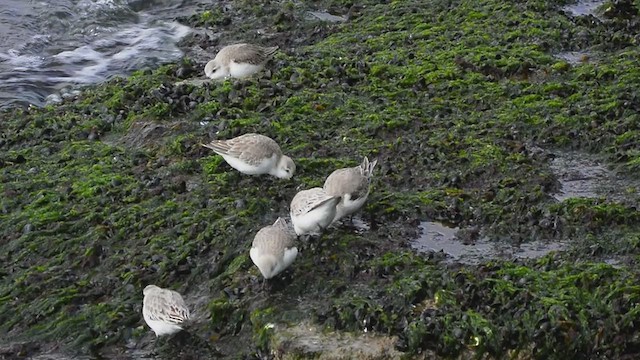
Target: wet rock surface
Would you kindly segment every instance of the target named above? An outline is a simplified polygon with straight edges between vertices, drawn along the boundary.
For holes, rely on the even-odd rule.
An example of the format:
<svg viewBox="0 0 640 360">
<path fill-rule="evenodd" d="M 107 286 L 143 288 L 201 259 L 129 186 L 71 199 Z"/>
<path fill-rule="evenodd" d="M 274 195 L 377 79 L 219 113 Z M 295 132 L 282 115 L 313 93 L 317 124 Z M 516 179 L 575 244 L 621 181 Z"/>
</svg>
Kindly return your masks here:
<svg viewBox="0 0 640 360">
<path fill-rule="evenodd" d="M 636 17 L 632 11 L 605 21 L 566 14 L 561 4 L 538 1 L 510 3 L 488 0 L 349 4 L 339 1 L 213 5 L 181 21 L 200 29 L 182 43 L 191 56 L 181 62 L 88 88 L 52 107 L 7 110 L 0 115 L 0 309 L 0 350 L 10 358 L 45 356 L 54 349 L 78 356 L 124 358 L 283 358 L 312 348 L 291 342 L 304 323 L 322 331 L 305 335 L 319 339 L 321 356 L 333 346 L 349 357 L 363 333 L 380 340 L 386 350 L 374 351 L 377 345 L 365 346 L 373 358 L 410 357 L 636 358 L 640 347 L 636 317 L 640 223 L 637 186 L 633 179 L 640 163 L 638 127 Z M 318 239 L 299 243 L 300 255 L 289 269 L 265 285 L 247 253 L 257 229 L 288 213 L 289 201 L 300 188 L 319 186 L 333 169 L 357 165 L 364 156 L 379 159 L 367 204 L 352 222 L 342 221 Z M 255 131 L 276 139 L 299 167 L 290 182 L 241 175 L 199 144 L 218 138 L 227 138 Z M 203 82 L 198 72 L 221 45 L 241 40 L 280 47 L 280 51 L 260 75 L 241 81 Z M 142 288 L 151 283 L 181 291 L 197 319 L 184 335 L 157 340 L 141 320 Z M 598 62 L 567 63 L 553 54 L 582 49 L 598 50 Z M 310 11 L 345 17 L 346 22 L 305 21 Z M 563 153 L 596 154 L 599 163 L 564 160 Z M 415 240 L 432 233 L 426 253 L 414 250 Z M 489 250 L 468 256 L 463 251 L 485 247 Z M 455 248 L 437 248 L 443 241 Z"/>
<path fill-rule="evenodd" d="M 464 264 L 480 264 L 491 260 L 504 259 L 534 259 L 542 257 L 553 251 L 561 251 L 566 248 L 566 244 L 558 241 L 533 240 L 525 243 L 517 244 L 509 244 L 497 239 L 492 240 L 480 237 L 478 229 L 471 228 L 465 229 L 453 228 L 437 222 L 422 221 L 419 226 L 419 237 L 412 241 L 411 248 L 432 258 L 441 258 L 450 262 L 458 262 Z"/>
<path fill-rule="evenodd" d="M 340 360 L 341 359 L 360 359 L 367 360 L 400 359 L 404 354 L 395 349 L 397 338 L 368 334 L 343 334 L 335 332 L 323 332 L 317 326 L 309 324 L 300 324 L 295 326 L 287 327 L 283 329 L 275 328 L 272 343 L 275 350 L 275 357 L 283 359 L 311 358 Z"/>
</svg>

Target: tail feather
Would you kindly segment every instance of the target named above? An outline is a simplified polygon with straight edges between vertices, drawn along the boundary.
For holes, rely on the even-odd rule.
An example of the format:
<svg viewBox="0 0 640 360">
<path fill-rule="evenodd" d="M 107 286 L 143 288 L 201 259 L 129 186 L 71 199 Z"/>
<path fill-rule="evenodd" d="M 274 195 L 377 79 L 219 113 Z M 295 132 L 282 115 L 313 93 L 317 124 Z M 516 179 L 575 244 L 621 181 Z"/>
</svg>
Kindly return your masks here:
<svg viewBox="0 0 640 360">
<path fill-rule="evenodd" d="M 201 146 L 208 148 L 212 150 L 217 153 L 225 153 L 228 149 L 223 146 L 221 142 L 215 140 L 207 144 L 205 144 L 201 143 Z"/>
<path fill-rule="evenodd" d="M 206 317 L 201 313 L 195 312 L 191 312 L 188 317 L 182 320 L 178 325 L 184 329 L 182 330 L 187 330 L 192 327 L 201 325 L 207 321 Z"/>
<path fill-rule="evenodd" d="M 366 156 L 365 156 L 361 165 L 360 165 L 363 175 L 368 178 L 372 176 L 373 172 L 374 169 L 377 163 L 377 159 L 374 159 L 371 163 Z"/>
<path fill-rule="evenodd" d="M 263 48 L 263 53 L 266 59 L 267 58 L 271 57 L 279 50 L 279 46 L 275 46 L 273 47 L 269 47 Z"/>
</svg>

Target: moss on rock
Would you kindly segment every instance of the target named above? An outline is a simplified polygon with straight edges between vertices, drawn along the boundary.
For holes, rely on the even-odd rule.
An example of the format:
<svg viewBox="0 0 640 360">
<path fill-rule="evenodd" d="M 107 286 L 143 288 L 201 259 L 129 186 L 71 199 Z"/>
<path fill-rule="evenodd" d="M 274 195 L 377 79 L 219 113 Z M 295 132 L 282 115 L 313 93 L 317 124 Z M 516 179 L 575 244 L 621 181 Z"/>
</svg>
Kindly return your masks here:
<svg viewBox="0 0 640 360">
<path fill-rule="evenodd" d="M 292 2 L 287 5 L 236 3 L 230 14 L 214 6 L 184 22 L 229 31 L 237 17 L 251 19 L 237 26 L 237 34 L 252 42 L 250 27 L 268 26 L 281 50 L 264 74 L 248 80 L 196 85 L 183 82 L 185 69 L 204 65 L 187 60 L 85 89 L 79 97 L 53 107 L 7 110 L 0 115 L 0 261 L 0 331 L 5 339 L 62 345 L 74 352 L 111 353 L 138 342 L 145 350 L 154 338 L 141 328 L 142 287 L 151 283 L 181 291 L 200 318 L 180 346 L 197 352 L 205 342 L 230 357 L 277 354 L 271 323 L 283 328 L 309 322 L 328 331 L 369 332 L 397 338 L 393 357 L 430 353 L 443 357 L 472 356 L 550 358 L 637 357 L 638 272 L 634 266 L 639 240 L 637 193 L 631 186 L 625 203 L 607 198 L 555 200 L 552 196 L 559 186 L 546 154 L 560 148 L 599 153 L 630 177 L 640 164 L 637 97 L 637 15 L 597 21 L 568 17 L 561 10 L 562 2 L 434 1 L 427 3 L 411 1 L 365 2 L 357 6 L 348 1 Z M 263 289 L 260 275 L 246 255 L 257 229 L 288 213 L 288 203 L 298 189 L 317 186 L 336 168 L 357 164 L 363 156 L 379 159 L 369 201 L 360 216 L 369 227 L 364 230 L 343 224 L 330 229 L 320 241 L 300 242 L 300 254 L 293 266 Z M 439 255 L 421 256 L 407 249 L 421 222 L 428 219 L 454 223 L 461 228 L 478 227 L 488 240 L 516 244 L 539 240 L 571 242 L 571 250 L 531 260 L 485 261 L 479 265 L 446 264 Z M 299 171 L 291 182 L 240 175 L 199 143 L 257 131 L 276 139 L 297 162 Z M 327 9 L 350 17 L 344 25 L 302 21 L 308 9 Z M 556 52 L 589 48 L 598 60 L 572 64 L 553 57 Z M 618 260 L 616 267 L 602 262 L 612 258 Z"/>
</svg>

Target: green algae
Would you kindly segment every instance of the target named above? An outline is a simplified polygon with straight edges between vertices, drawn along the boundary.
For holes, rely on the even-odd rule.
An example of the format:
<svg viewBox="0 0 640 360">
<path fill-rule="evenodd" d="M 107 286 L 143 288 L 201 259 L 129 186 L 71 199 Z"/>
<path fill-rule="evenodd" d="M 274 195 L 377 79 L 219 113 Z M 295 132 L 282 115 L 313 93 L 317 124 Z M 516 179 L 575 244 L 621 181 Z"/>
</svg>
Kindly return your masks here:
<svg viewBox="0 0 640 360">
<path fill-rule="evenodd" d="M 237 355 L 269 350 L 274 329 L 269 325 L 311 318 L 330 330 L 369 331 L 399 336 L 398 348 L 410 355 L 432 350 L 447 358 L 466 352 L 502 358 L 521 351 L 535 358 L 617 357 L 637 355 L 638 273 L 625 263 L 618 268 L 589 259 L 592 244 L 602 244 L 606 256 L 638 255 L 638 211 L 634 206 L 605 199 L 569 199 L 557 204 L 548 193 L 556 186 L 546 158 L 533 154 L 531 143 L 601 153 L 631 174 L 639 166 L 636 89 L 640 74 L 634 66 L 638 54 L 631 36 L 609 24 L 591 25 L 562 16 L 554 2 L 507 3 L 488 1 L 455 1 L 370 3 L 346 25 L 326 26 L 328 36 L 277 56 L 271 78 L 202 86 L 176 85 L 175 64 L 87 89 L 79 98 L 56 107 L 2 113 L 0 154 L 1 226 L 3 272 L 0 287 L 0 332 L 42 341 L 61 341 L 79 351 L 116 346 L 147 336 L 139 330 L 141 290 L 148 282 L 176 289 L 189 296 L 204 283 L 213 293 L 203 310 L 210 318 L 196 330 L 218 332 L 221 345 L 237 336 L 248 343 Z M 301 255 L 268 293 L 253 285 L 259 276 L 246 254 L 256 230 L 288 212 L 288 203 L 298 187 L 321 186 L 325 176 L 338 167 L 358 165 L 363 155 L 380 160 L 363 219 L 374 219 L 377 227 L 359 234 L 343 226 L 332 229 L 318 243 L 300 244 Z M 539 238 L 572 240 L 575 248 L 571 253 L 520 263 L 498 261 L 458 270 L 402 250 L 415 229 L 414 222 L 425 219 L 481 225 L 488 236 L 518 243 Z M 201 145 L 214 130 L 220 138 L 256 131 L 277 139 L 298 164 L 298 175 L 289 183 L 239 175 Z M 118 143 L 99 141 L 103 135 L 125 136 L 138 121 L 173 125 L 154 145 L 143 143 L 136 152 Z M 582 46 L 599 51 L 597 62 L 572 64 L 554 59 L 552 52 Z M 291 2 L 279 11 L 277 30 L 292 30 L 299 7 Z M 219 9 L 213 8 L 198 15 L 197 26 L 226 26 Z M 194 109 L 166 99 L 186 95 L 198 102 Z M 350 2 L 323 2 L 327 8 L 344 9 Z M 240 11 L 256 15 L 264 9 L 249 4 Z M 243 22 L 239 34 L 249 29 Z"/>
</svg>

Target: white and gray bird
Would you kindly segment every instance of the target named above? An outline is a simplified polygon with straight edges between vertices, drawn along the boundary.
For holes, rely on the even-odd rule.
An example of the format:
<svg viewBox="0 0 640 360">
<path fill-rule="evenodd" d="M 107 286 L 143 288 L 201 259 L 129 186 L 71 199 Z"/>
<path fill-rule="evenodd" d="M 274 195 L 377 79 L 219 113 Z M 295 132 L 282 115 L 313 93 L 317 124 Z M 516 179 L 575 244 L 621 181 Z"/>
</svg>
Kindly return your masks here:
<svg viewBox="0 0 640 360">
<path fill-rule="evenodd" d="M 277 275 L 290 266 L 297 256 L 298 250 L 294 245 L 296 240 L 295 236 L 289 227 L 285 219 L 279 217 L 274 223 L 259 230 L 255 236 L 250 251 L 250 257 L 255 265 L 256 265 L 265 279 L 269 279 Z"/>
<path fill-rule="evenodd" d="M 292 200 L 290 206 L 290 214 L 296 235 L 305 235 L 303 234 L 317 235 L 321 234 L 324 229 L 329 226 L 336 214 L 336 206 L 340 200 L 340 196 L 334 196 L 328 195 L 320 186 L 306 190 L 299 191 Z"/>
<path fill-rule="evenodd" d="M 269 174 L 279 178 L 289 179 L 294 175 L 296 168 L 294 161 L 289 157 L 283 154 L 278 144 L 272 139 L 266 136 L 252 133 L 248 133 L 228 140 L 214 140 L 207 144 L 201 145 L 211 149 L 223 157 L 228 164 L 235 169 L 245 174 L 254 175 L 265 174 Z"/>
<path fill-rule="evenodd" d="M 190 312 L 182 297 L 178 292 L 153 285 L 149 285 L 144 288 L 143 292 L 144 296 L 142 309 L 143 317 L 148 326 L 155 332 L 156 336 L 170 335 L 183 330 L 182 326 L 184 322 L 190 319 Z"/>
<path fill-rule="evenodd" d="M 265 64 L 273 55 L 278 50 L 278 46 L 270 47 L 264 47 L 243 43 L 226 46 L 219 51 L 213 60 L 209 61 L 206 65 L 204 70 L 207 77 L 215 80 L 232 78 L 246 78 L 262 70 Z"/>
<path fill-rule="evenodd" d="M 368 197 L 370 189 L 370 184 L 374 168 L 377 163 L 377 159 L 369 163 L 368 157 L 365 157 L 360 165 L 355 167 L 338 169 L 331 173 L 325 181 L 323 188 L 329 196 L 340 196 L 341 200 L 336 207 L 336 213 L 332 222 L 336 222 L 341 218 L 345 216 L 350 215 L 359 210 L 364 204 Z"/>
</svg>

